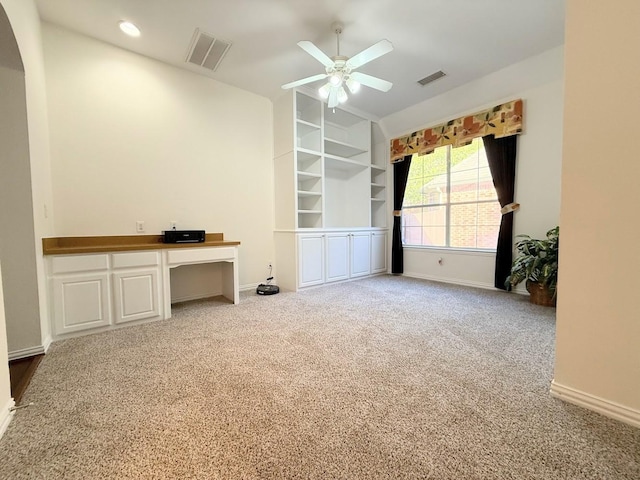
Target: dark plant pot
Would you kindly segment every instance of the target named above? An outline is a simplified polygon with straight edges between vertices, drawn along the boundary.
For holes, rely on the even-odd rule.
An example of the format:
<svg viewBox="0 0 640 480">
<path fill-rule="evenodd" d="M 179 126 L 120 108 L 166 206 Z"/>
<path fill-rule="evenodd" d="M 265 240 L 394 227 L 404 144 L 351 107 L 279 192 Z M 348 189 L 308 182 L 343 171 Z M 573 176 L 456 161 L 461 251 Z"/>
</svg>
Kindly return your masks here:
<svg viewBox="0 0 640 480">
<path fill-rule="evenodd" d="M 553 293 L 547 286 L 532 282 L 526 282 L 526 288 L 530 295 L 530 302 L 537 305 L 556 307 L 556 297 L 554 297 Z"/>
</svg>

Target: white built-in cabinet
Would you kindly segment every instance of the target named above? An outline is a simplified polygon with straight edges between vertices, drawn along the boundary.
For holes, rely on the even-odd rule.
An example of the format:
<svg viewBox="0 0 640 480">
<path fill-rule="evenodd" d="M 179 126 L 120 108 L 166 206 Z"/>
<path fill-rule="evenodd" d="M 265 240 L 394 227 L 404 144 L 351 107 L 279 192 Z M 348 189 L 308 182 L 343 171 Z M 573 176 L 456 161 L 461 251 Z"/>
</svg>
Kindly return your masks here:
<svg viewBox="0 0 640 480">
<path fill-rule="evenodd" d="M 212 247 L 160 249 L 125 252 L 108 252 L 102 253 L 47 255 L 46 260 L 50 305 L 52 313 L 52 328 L 54 339 L 61 339 L 87 332 L 105 330 L 132 322 L 140 323 L 171 317 L 171 270 L 183 266 L 202 264 L 216 264 L 220 279 L 193 299 L 221 295 L 237 305 L 239 301 L 238 266 L 238 250 L 236 246 L 217 246 Z M 308 273 L 323 278 L 323 271 Z M 323 269 L 321 260 L 318 268 Z"/>
<path fill-rule="evenodd" d="M 380 273 L 385 273 L 388 269 L 388 264 L 387 260 L 388 256 L 388 237 L 387 232 L 371 232 L 371 274 Z"/>
<path fill-rule="evenodd" d="M 371 245 L 370 241 L 371 235 L 369 232 L 350 233 L 350 277 L 357 277 L 369 275 L 371 271 Z"/>
<path fill-rule="evenodd" d="M 126 253 L 56 256 L 50 257 L 49 272 L 52 287 L 53 325 L 54 334 L 58 337 L 66 334 L 138 320 L 160 318 L 162 314 L 160 282 L 161 271 L 159 251 Z"/>
<path fill-rule="evenodd" d="M 160 317 L 161 313 L 160 274 L 160 252 L 156 251 L 138 252 L 112 254 L 112 267 L 113 293 L 115 309 L 114 314 L 114 323 L 119 324 L 144 319 Z"/>
<path fill-rule="evenodd" d="M 379 244 L 386 236 L 388 210 L 387 205 L 387 180 L 388 146 L 378 125 L 362 114 L 342 107 L 330 109 L 320 100 L 307 92 L 291 90 L 274 102 L 274 165 L 276 242 L 276 266 L 278 283 L 285 289 L 297 289 L 386 271 L 386 260 L 378 257 L 388 251 Z M 374 266 L 372 262 L 374 250 L 378 256 Z M 373 245 L 373 231 L 379 236 Z"/>
<path fill-rule="evenodd" d="M 324 235 L 319 234 L 298 235 L 299 255 L 298 261 L 299 275 L 299 287 L 307 287 L 324 283 L 325 272 L 324 257 L 325 248 L 324 247 Z"/>
</svg>

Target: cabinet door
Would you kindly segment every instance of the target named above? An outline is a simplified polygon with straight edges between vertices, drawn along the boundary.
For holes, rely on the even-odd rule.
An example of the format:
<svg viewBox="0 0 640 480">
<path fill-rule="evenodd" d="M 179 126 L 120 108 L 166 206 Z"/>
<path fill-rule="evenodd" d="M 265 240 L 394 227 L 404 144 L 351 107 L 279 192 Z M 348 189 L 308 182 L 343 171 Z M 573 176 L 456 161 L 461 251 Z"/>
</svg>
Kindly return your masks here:
<svg viewBox="0 0 640 480">
<path fill-rule="evenodd" d="M 114 318 L 116 324 L 143 319 L 160 317 L 159 286 L 158 280 L 159 276 L 159 268 L 151 268 L 149 269 L 138 269 L 130 271 L 122 271 L 113 273 L 114 291 L 114 303 L 115 307 Z"/>
<path fill-rule="evenodd" d="M 326 282 L 330 282 L 349 279 L 349 241 L 350 237 L 347 233 L 331 234 L 326 235 Z"/>
<path fill-rule="evenodd" d="M 371 273 L 381 273 L 387 271 L 387 233 L 372 232 L 371 237 Z"/>
<path fill-rule="evenodd" d="M 300 235 L 298 238 L 298 246 L 299 280 L 298 278 L 299 287 L 303 287 L 320 284 L 324 283 L 324 235 Z"/>
<path fill-rule="evenodd" d="M 85 330 L 110 325 L 110 301 L 108 281 L 108 272 L 103 273 L 68 275 L 55 276 L 52 280 L 53 289 L 54 328 L 56 334 L 62 334 Z"/>
<path fill-rule="evenodd" d="M 370 238 L 370 234 L 368 233 L 357 233 L 351 234 L 351 277 L 355 277 L 367 275 L 370 273 L 371 249 Z"/>
</svg>

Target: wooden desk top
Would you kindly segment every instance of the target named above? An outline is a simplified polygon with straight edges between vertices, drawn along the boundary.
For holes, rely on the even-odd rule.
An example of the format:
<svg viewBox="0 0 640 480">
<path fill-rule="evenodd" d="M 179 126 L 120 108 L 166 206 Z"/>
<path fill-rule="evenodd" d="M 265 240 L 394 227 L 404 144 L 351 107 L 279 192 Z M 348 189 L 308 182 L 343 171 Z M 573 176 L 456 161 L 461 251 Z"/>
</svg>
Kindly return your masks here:
<svg viewBox="0 0 640 480">
<path fill-rule="evenodd" d="M 163 235 L 142 235 L 108 236 L 62 237 L 50 237 L 42 239 L 43 251 L 45 255 L 90 253 L 122 251 L 149 250 L 164 249 L 237 246 L 241 243 L 237 241 L 225 241 L 222 233 L 206 233 L 205 242 L 195 243 L 163 243 Z"/>
</svg>

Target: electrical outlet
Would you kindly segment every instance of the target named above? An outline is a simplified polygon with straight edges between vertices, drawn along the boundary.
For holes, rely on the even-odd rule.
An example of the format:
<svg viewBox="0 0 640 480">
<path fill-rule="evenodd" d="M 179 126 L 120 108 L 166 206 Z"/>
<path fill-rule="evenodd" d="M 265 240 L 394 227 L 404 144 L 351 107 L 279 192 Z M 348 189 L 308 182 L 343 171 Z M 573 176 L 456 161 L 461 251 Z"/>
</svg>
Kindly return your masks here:
<svg viewBox="0 0 640 480">
<path fill-rule="evenodd" d="M 170 224 L 170 229 L 175 230 L 177 226 L 177 222 L 175 221 L 171 221 Z"/>
<path fill-rule="evenodd" d="M 144 223 L 146 222 L 142 221 L 136 221 L 136 232 L 139 233 L 143 233 L 145 230 Z"/>
<path fill-rule="evenodd" d="M 270 261 L 267 266 L 268 269 L 272 269 L 273 267 L 272 268 L 272 264 Z"/>
</svg>

